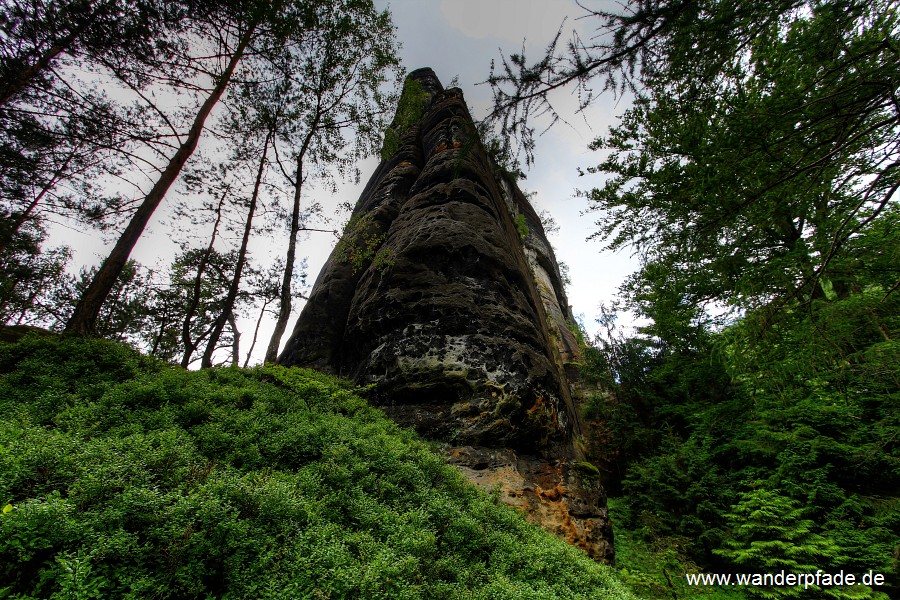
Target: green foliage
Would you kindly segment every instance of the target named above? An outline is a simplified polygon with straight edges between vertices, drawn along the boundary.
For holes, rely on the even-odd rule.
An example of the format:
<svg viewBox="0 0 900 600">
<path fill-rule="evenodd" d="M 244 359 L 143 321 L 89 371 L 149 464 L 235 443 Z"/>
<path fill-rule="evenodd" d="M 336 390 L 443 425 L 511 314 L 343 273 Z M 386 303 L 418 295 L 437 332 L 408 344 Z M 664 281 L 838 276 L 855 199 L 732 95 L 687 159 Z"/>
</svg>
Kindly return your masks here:
<svg viewBox="0 0 900 600">
<path fill-rule="evenodd" d="M 885 589 L 832 590 L 836 596 L 898 594 L 900 451 L 897 440 L 900 385 L 898 264 L 900 235 L 896 169 L 900 161 L 900 106 L 896 101 L 900 20 L 894 1 L 737 2 L 648 0 L 625 2 L 618 11 L 590 10 L 599 25 L 596 44 L 569 43 L 566 53 L 557 52 L 558 35 L 538 62 L 530 66 L 520 54 L 504 58 L 489 80 L 495 91 L 495 117 L 531 151 L 530 114 L 556 115 L 548 92 L 565 85 L 576 84 L 582 109 L 591 102 L 595 79 L 636 96 L 620 122 L 591 146 L 605 152 L 601 164 L 590 172 L 606 176 L 600 186 L 584 194 L 599 216 L 597 235 L 612 249 L 634 248 L 642 266 L 622 287 L 623 306 L 646 320 L 632 338 L 609 336 L 585 355 L 584 370 L 606 389 L 585 401 L 594 441 L 587 446 L 595 464 L 611 463 L 606 487 L 622 495 L 619 526 L 658 549 L 654 560 L 667 565 L 672 549 L 707 572 L 809 566 L 889 573 Z M 680 592 L 648 574 L 657 594 Z M 748 494 L 744 482 L 760 483 Z"/>
<path fill-rule="evenodd" d="M 900 543 L 900 450 L 896 443 L 898 394 L 900 389 L 896 343 L 900 299 L 876 287 L 848 298 L 813 302 L 812 310 L 796 311 L 760 333 L 766 314 L 753 313 L 721 333 L 695 338 L 696 349 L 685 349 L 683 339 L 671 343 L 643 338 L 620 339 L 585 354 L 585 366 L 610 392 L 589 398 L 585 408 L 592 423 L 602 423 L 605 436 L 600 444 L 588 444 L 593 462 L 611 461 L 606 488 L 620 494 L 617 527 L 653 546 L 666 547 L 667 540 L 682 539 L 685 558 L 705 571 L 764 571 L 810 551 L 805 560 L 819 568 L 861 573 L 871 569 L 888 575 L 888 586 L 874 590 L 868 598 L 895 591 Z M 754 512 L 754 505 L 770 504 L 778 519 Z M 761 481 L 748 496 L 744 481 Z M 749 565 L 752 554 L 771 563 Z"/>
<path fill-rule="evenodd" d="M 598 234 L 613 249 L 634 245 L 644 258 L 642 270 L 633 276 L 628 287 L 635 306 L 662 325 L 661 296 L 689 322 L 696 321 L 711 302 L 738 313 L 763 307 L 775 312 L 826 297 L 843 298 L 867 284 L 860 272 L 874 273 L 884 248 L 897 248 L 895 179 L 891 174 L 898 157 L 898 109 L 887 88 L 869 85 L 869 81 L 897 81 L 899 74 L 896 48 L 883 41 L 898 38 L 900 20 L 888 2 L 815 2 L 800 11 L 774 2 L 765 7 L 770 13 L 761 23 L 729 23 L 744 16 L 701 1 L 696 18 L 707 17 L 725 24 L 757 29 L 742 48 L 723 42 L 732 54 L 720 54 L 707 77 L 696 77 L 682 56 L 670 54 L 661 69 L 646 77 L 646 90 L 606 138 L 597 140 L 592 147 L 609 151 L 607 159 L 593 171 L 609 174 L 606 184 L 585 194 L 601 215 Z M 670 35 L 684 43 L 698 43 L 688 31 L 704 36 L 711 35 L 702 21 L 685 21 Z M 896 267 L 887 267 L 891 284 L 897 280 Z"/>
<path fill-rule="evenodd" d="M 380 155 L 383 160 L 388 160 L 398 152 L 400 148 L 400 139 L 395 129 L 391 125 L 385 129 L 384 139 Z"/>
<path fill-rule="evenodd" d="M 587 461 L 579 461 L 572 464 L 576 472 L 583 478 L 589 480 L 595 480 L 600 478 L 601 472 L 597 466 Z"/>
<path fill-rule="evenodd" d="M 515 224 L 517 232 L 521 240 L 523 241 L 527 238 L 529 231 L 525 215 L 520 213 L 516 216 L 515 220 Z"/>
<path fill-rule="evenodd" d="M 715 552 L 749 572 L 774 573 L 784 570 L 791 573 L 813 573 L 823 565 L 835 565 L 841 562 L 840 550 L 834 541 L 816 533 L 814 521 L 803 518 L 804 511 L 797 502 L 774 491 L 759 487 L 741 495 L 741 499 L 726 516 L 729 523 L 734 529 L 732 538 L 724 549 Z M 824 591 L 816 585 L 807 587 L 748 587 L 748 592 L 752 597 L 775 598 L 807 597 L 812 593 Z M 852 598 L 871 597 L 871 590 L 850 589 L 827 589 L 827 597 Z"/>
<path fill-rule="evenodd" d="M 355 273 L 372 266 L 375 270 L 382 270 L 391 266 L 394 259 L 390 249 L 383 247 L 387 235 L 375 221 L 371 213 L 351 216 L 338 243 L 335 248 L 335 255 L 338 260 L 351 264 Z"/>
<path fill-rule="evenodd" d="M 431 99 L 430 95 L 416 79 L 408 77 L 404 82 L 402 91 L 399 99 L 395 118 L 391 125 L 386 129 L 381 154 L 382 160 L 387 160 L 394 156 L 400 149 L 400 138 L 417 123 L 424 113 Z"/>
<path fill-rule="evenodd" d="M 618 570 L 624 581 L 635 589 L 642 598 L 666 599 L 679 598 L 705 598 L 711 600 L 737 600 L 746 598 L 741 588 L 688 586 L 684 574 L 702 571 L 689 552 L 690 540 L 682 536 L 666 536 L 655 538 L 649 541 L 638 532 L 619 525 L 627 519 L 621 499 L 609 499 L 610 516 L 615 528 L 616 557 Z"/>
<path fill-rule="evenodd" d="M 484 150 L 491 160 L 495 168 L 495 172 L 500 178 L 504 178 L 514 183 L 518 181 L 526 179 L 525 173 L 521 170 L 519 162 L 513 153 L 507 139 L 493 129 L 489 121 L 482 121 L 477 124 L 478 137 Z"/>
<path fill-rule="evenodd" d="M 224 310 L 228 289 L 237 259 L 237 251 L 221 252 L 214 249 L 197 249 L 186 250 L 177 254 L 168 267 L 168 283 L 151 296 L 146 306 L 149 323 L 142 335 L 142 347 L 147 348 L 152 355 L 174 363 L 182 360 L 186 352 L 184 333 L 184 321 L 188 320 L 188 340 L 191 345 L 199 345 L 211 329 L 217 316 Z M 240 290 L 236 298 L 236 306 L 245 306 L 250 303 L 251 295 L 248 291 Z M 250 265 L 246 265 L 249 277 L 261 278 L 261 274 Z M 189 348 L 191 356 L 197 348 Z"/>
<path fill-rule="evenodd" d="M 630 597 L 609 570 L 524 521 L 522 515 L 477 491 L 409 431 L 399 428 L 359 397 L 349 383 L 311 371 L 269 365 L 244 371 L 233 368 L 189 372 L 140 355 L 124 346 L 95 339 L 25 337 L 20 343 L 0 345 L 0 507 L 0 569 L 0 593 L 8 597 L 235 598 L 559 598 Z"/>
<path fill-rule="evenodd" d="M 46 238 L 46 231 L 41 224 L 32 220 L 26 221 L 16 230 L 11 229 L 13 222 L 21 216 L 8 212 L 0 205 L 0 324 L 37 324 L 50 325 L 60 322 L 67 307 L 61 305 L 72 284 L 64 272 L 72 254 L 69 248 L 61 247 L 50 249 L 42 247 Z"/>
</svg>

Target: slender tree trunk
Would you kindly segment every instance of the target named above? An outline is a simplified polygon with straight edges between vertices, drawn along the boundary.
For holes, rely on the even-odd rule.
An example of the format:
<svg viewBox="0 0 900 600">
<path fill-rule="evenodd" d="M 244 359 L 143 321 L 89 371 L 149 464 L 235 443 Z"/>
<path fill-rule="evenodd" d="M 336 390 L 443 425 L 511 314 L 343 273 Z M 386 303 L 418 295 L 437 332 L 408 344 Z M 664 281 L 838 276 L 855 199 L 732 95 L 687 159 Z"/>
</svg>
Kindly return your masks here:
<svg viewBox="0 0 900 600">
<path fill-rule="evenodd" d="M 270 130 L 266 137 L 251 198 L 241 244 L 234 273 L 224 305 L 214 324 L 201 361 L 201 368 L 210 368 L 212 364 L 212 357 L 230 315 L 233 311 L 239 290 L 243 267 L 246 262 L 247 250 L 252 229 L 252 223 L 257 203 L 262 180 L 265 169 L 267 152 L 274 131 Z"/>
<path fill-rule="evenodd" d="M 156 356 L 163 337 L 165 334 L 165 330 L 169 323 L 169 319 L 165 318 L 161 320 L 159 329 L 157 333 L 154 337 L 154 341 L 151 348 L 150 353 L 151 356 Z"/>
<path fill-rule="evenodd" d="M 191 322 L 199 305 L 202 291 L 202 283 L 206 268 L 213 251 L 217 235 L 217 231 L 221 221 L 223 204 L 227 195 L 227 189 L 221 197 L 216 210 L 216 218 L 210 240 L 205 252 L 198 265 L 197 272 L 192 288 L 192 294 L 182 324 L 181 338 L 185 349 L 180 365 L 186 369 L 189 365 L 192 354 L 200 344 L 201 339 L 191 340 Z"/>
<path fill-rule="evenodd" d="M 240 339 L 240 333 L 237 326 L 236 318 L 233 311 L 229 313 L 228 322 L 233 332 L 232 349 L 232 358 L 231 360 L 232 366 L 236 367 L 239 365 Z"/>
<path fill-rule="evenodd" d="M 243 367 L 247 368 L 248 364 L 257 341 L 259 331 L 263 317 L 268 306 L 271 301 L 269 299 L 265 299 L 257 320 L 251 344 L 244 361 Z"/>
<path fill-rule="evenodd" d="M 56 170 L 51 178 L 29 204 L 23 212 L 15 216 L 12 220 L 12 226 L 6 236 L 0 239 L 0 256 L 2 256 L 8 245 L 13 239 L 20 228 L 24 224 L 41 201 L 52 188 L 61 180 L 62 176 L 75 154 L 73 151 L 66 159 L 60 167 Z"/>
<path fill-rule="evenodd" d="M 239 42 L 225 70 L 217 81 L 216 85 L 201 107 L 184 142 L 179 148 L 133 217 L 77 304 L 72 316 L 66 326 L 66 330 L 83 335 L 95 335 L 98 316 L 102 306 L 119 276 L 130 254 L 154 212 L 196 148 L 206 120 L 212 110 L 224 92 L 256 28 L 252 23 Z"/>
<path fill-rule="evenodd" d="M 303 162 L 319 123 L 318 115 L 304 140 L 297 157 L 297 168 L 288 246 L 285 267 L 280 291 L 278 315 L 273 333 L 266 351 L 264 361 L 268 363 L 274 363 L 292 310 L 292 296 L 291 292 L 293 272 L 296 255 L 297 238 L 300 226 L 299 222 L 301 195 L 304 179 Z"/>
</svg>

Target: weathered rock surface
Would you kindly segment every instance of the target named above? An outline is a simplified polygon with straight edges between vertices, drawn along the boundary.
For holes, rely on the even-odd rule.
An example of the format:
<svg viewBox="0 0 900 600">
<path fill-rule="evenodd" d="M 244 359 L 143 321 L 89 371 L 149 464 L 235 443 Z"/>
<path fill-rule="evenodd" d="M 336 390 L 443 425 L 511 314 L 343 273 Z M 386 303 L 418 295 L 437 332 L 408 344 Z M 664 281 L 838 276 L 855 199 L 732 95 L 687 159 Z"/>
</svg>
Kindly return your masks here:
<svg viewBox="0 0 900 600">
<path fill-rule="evenodd" d="M 612 562 L 614 552 L 604 494 L 598 479 L 591 473 L 578 467 L 585 464 L 566 459 L 550 460 L 516 453 L 509 449 L 464 446 L 450 448 L 448 462 L 456 466 L 467 479 L 486 492 L 497 493 L 500 501 L 524 511 L 531 520 L 575 546 L 580 548 L 593 558 L 605 562 Z"/>
<path fill-rule="evenodd" d="M 482 148 L 460 90 L 443 88 L 431 69 L 421 69 L 409 75 L 397 116 L 386 138 L 384 158 L 362 194 L 343 237 L 320 274 L 279 363 L 311 367 L 349 377 L 362 384 L 375 384 L 373 398 L 396 421 L 416 428 L 423 436 L 448 443 L 449 461 L 486 490 L 499 485 L 501 499 L 600 560 L 612 561 L 612 539 L 602 489 L 576 469 L 578 457 L 573 442 L 581 432 L 565 366 L 577 358 L 577 344 L 566 324 L 569 312 L 556 261 L 534 210 L 516 185 L 498 169 Z"/>
</svg>

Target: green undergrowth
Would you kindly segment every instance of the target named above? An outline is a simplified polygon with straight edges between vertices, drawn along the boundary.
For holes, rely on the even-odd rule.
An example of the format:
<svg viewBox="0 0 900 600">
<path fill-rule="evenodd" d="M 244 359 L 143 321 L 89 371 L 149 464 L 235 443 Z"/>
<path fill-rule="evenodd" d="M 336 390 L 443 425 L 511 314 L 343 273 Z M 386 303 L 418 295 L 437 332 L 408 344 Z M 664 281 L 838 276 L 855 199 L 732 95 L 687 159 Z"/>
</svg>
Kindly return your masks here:
<svg viewBox="0 0 900 600">
<path fill-rule="evenodd" d="M 99 340 L 27 337 L 0 350 L 0 598 L 575 598 L 631 598 L 612 571 L 525 522 L 522 515 L 473 488 L 413 433 L 396 426 L 357 395 L 349 383 L 311 371 L 268 366 L 249 370 L 219 369 L 189 372 L 146 357 L 122 345 Z"/>
<path fill-rule="evenodd" d="M 693 562 L 686 549 L 689 540 L 683 537 L 673 536 L 648 541 L 638 533 L 625 527 L 615 527 L 616 523 L 626 518 L 621 499 L 608 499 L 610 516 L 615 528 L 616 559 L 620 577 L 643 599 L 666 600 L 686 598 L 701 598 L 707 600 L 744 600 L 749 597 L 738 587 L 688 585 L 685 575 L 689 573 L 698 573 L 706 571 Z"/>
</svg>

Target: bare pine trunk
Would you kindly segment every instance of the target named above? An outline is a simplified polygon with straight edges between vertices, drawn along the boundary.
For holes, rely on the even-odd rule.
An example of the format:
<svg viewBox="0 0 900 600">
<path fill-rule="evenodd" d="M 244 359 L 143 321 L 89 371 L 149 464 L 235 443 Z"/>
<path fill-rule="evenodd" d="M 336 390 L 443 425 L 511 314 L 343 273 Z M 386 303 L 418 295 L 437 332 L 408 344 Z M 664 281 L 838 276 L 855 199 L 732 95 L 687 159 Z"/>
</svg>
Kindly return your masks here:
<svg viewBox="0 0 900 600">
<path fill-rule="evenodd" d="M 216 212 L 216 218 L 210 240 L 206 250 L 198 265 L 197 272 L 192 288 L 192 295 L 182 323 L 182 330 L 181 335 L 185 350 L 180 365 L 186 369 L 189 365 L 193 353 L 199 345 L 202 339 L 192 340 L 190 328 L 191 322 L 199 304 L 202 291 L 202 279 L 214 247 L 218 228 L 221 222 L 222 210 L 227 193 L 226 191 L 220 199 Z"/>
<path fill-rule="evenodd" d="M 66 330 L 83 335 L 96 335 L 96 324 L 101 309 L 147 224 L 168 190 L 177 178 L 186 162 L 196 148 L 208 116 L 224 92 L 257 26 L 253 23 L 242 37 L 227 66 L 214 88 L 199 110 L 186 139 L 175 154 L 133 217 L 77 304 L 72 316 L 66 326 Z"/>
<path fill-rule="evenodd" d="M 273 333 L 266 351 L 264 362 L 274 363 L 292 310 L 292 298 L 291 289 L 294 265 L 296 256 L 297 239 L 300 226 L 299 222 L 301 195 L 304 180 L 303 167 L 303 162 L 319 121 L 318 116 L 314 121 L 301 147 L 297 157 L 297 171 L 295 185 L 288 247 L 284 272 L 280 291 L 278 315 Z"/>
<path fill-rule="evenodd" d="M 236 318 L 233 312 L 229 312 L 228 321 L 233 333 L 232 348 L 232 355 L 231 362 L 232 366 L 236 367 L 239 365 L 240 341 L 240 333 L 237 326 Z"/>
<path fill-rule="evenodd" d="M 259 331 L 263 317 L 270 302 L 267 298 L 264 302 L 259 314 L 254 331 L 254 333 L 251 344 L 246 356 L 243 366 L 245 369 L 248 365 L 257 341 Z"/>
</svg>

